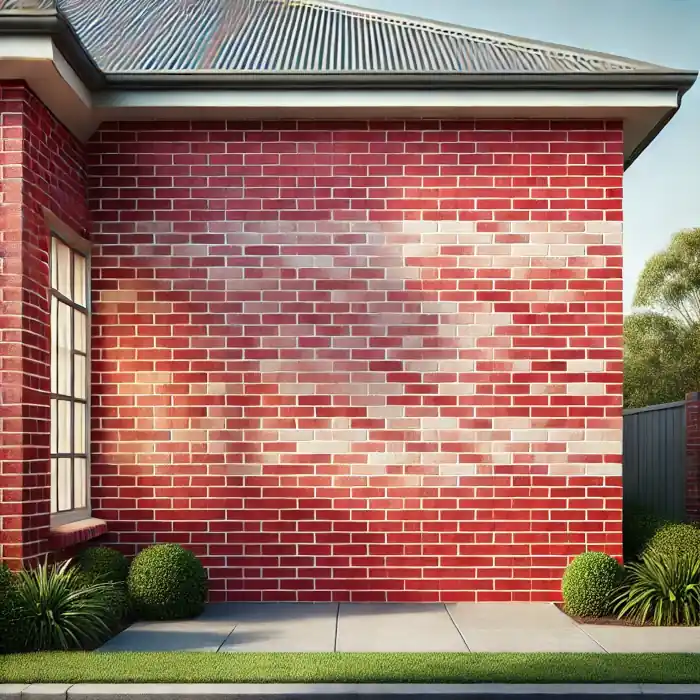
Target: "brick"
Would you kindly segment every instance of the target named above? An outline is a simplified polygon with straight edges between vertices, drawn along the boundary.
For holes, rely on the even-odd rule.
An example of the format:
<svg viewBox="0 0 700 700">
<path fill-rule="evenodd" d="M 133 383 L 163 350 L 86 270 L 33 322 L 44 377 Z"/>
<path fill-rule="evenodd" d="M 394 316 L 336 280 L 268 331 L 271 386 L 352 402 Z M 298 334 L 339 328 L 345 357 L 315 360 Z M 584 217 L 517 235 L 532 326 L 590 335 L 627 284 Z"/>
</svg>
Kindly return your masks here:
<svg viewBox="0 0 700 700">
<path fill-rule="evenodd" d="M 216 600 L 383 601 L 558 600 L 560 575 L 569 558 L 593 545 L 621 554 L 617 528 L 621 506 L 620 453 L 620 365 L 621 270 L 618 228 L 621 214 L 622 150 L 619 125 L 571 120 L 399 121 L 129 124 L 103 125 L 87 146 L 87 159 L 65 133 L 60 148 L 76 162 L 62 181 L 78 182 L 71 210 L 59 212 L 77 226 L 88 225 L 79 179 L 88 173 L 93 249 L 93 380 L 92 483 L 94 513 L 110 522 L 109 541 L 131 553 L 154 541 L 180 541 L 204 558 Z M 10 479 L 3 491 L 3 523 L 22 533 L 31 518 L 13 512 L 17 488 Z M 33 448 L 8 443 L 1 474 L 9 479 Z M 41 339 L 40 317 L 18 330 Z M 18 240 L 20 224 L 1 232 L 3 244 Z M 33 420 L 27 400 L 25 414 L 2 415 L 2 421 Z M 13 155 L 14 134 L 3 143 L 21 171 L 23 160 Z M 27 482 L 22 493 L 45 510 Z M 37 456 L 37 475 L 46 482 L 45 462 Z M 26 549 L 39 554 L 33 533 Z M 10 374 L 2 389 L 12 395 Z"/>
</svg>

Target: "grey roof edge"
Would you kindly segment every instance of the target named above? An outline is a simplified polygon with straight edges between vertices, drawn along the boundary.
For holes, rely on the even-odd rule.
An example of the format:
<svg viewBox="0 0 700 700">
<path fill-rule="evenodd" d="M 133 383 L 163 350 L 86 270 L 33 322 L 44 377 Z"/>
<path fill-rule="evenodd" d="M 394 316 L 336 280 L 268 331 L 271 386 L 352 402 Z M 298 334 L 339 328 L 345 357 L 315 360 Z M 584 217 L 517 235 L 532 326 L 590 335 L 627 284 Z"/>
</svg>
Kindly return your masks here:
<svg viewBox="0 0 700 700">
<path fill-rule="evenodd" d="M 106 84 L 106 78 L 80 41 L 73 28 L 63 15 L 57 11 L 45 11 L 40 13 L 26 13 L 22 12 L 0 13 L 0 36 L 7 35 L 14 37 L 21 35 L 40 35 L 51 36 L 59 50 L 69 64 L 89 89 L 94 90 L 103 89 Z"/>
<path fill-rule="evenodd" d="M 455 88 L 464 87 L 499 90 L 510 89 L 526 90 L 547 88 L 566 89 L 674 89 L 684 93 L 693 85 L 698 75 L 697 71 L 683 70 L 673 71 L 668 72 L 642 71 L 598 74 L 550 73 L 522 73 L 394 72 L 331 72 L 277 71 L 273 73 L 250 71 L 145 71 L 105 75 L 107 86 L 126 88 L 164 88 L 183 87 L 240 89 L 321 88 L 340 88 L 356 87 L 365 89 L 393 87 L 397 89 L 416 88 Z"/>
</svg>

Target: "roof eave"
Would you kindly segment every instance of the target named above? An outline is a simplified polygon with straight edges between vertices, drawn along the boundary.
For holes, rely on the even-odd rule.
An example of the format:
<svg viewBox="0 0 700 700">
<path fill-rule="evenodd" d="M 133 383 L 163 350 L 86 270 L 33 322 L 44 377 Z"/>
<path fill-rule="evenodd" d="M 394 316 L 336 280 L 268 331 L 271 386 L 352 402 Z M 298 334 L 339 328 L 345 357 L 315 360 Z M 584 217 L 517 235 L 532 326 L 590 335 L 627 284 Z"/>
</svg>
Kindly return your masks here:
<svg viewBox="0 0 700 700">
<path fill-rule="evenodd" d="M 667 112 L 625 161 L 625 168 L 629 166 L 654 139 L 679 109 L 682 97 L 696 81 L 698 72 L 688 70 L 635 70 L 604 73 L 414 73 L 383 72 L 379 73 L 316 73 L 304 72 L 270 73 L 247 71 L 217 71 L 104 73 L 90 56 L 71 25 L 59 11 L 54 12 L 0 14 L 0 35 L 18 36 L 23 34 L 50 36 L 58 49 L 89 90 L 96 91 L 115 89 L 147 89 L 151 90 L 180 88 L 265 90 L 306 89 L 346 90 L 350 88 L 373 89 L 419 89 L 434 90 L 458 88 L 488 90 L 672 90 L 677 92 L 677 107 Z"/>
<path fill-rule="evenodd" d="M 58 12 L 45 12 L 33 14 L 28 13 L 0 14 L 0 35 L 8 35 L 12 37 L 23 35 L 37 35 L 50 36 L 58 49 L 72 68 L 88 88 L 92 90 L 104 89 L 107 81 L 105 76 L 81 43 L 73 28 L 63 15 Z"/>
</svg>

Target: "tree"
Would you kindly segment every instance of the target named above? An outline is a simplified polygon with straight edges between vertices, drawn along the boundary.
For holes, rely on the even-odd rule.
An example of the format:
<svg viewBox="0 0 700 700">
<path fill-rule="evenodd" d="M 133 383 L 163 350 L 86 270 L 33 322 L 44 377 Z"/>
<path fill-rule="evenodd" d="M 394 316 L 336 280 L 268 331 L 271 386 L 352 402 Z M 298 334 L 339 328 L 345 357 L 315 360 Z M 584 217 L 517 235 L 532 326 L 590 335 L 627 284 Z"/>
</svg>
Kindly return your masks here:
<svg viewBox="0 0 700 700">
<path fill-rule="evenodd" d="M 629 408 L 681 400 L 688 391 L 700 390 L 700 228 L 682 230 L 675 234 L 666 250 L 651 257 L 646 264 L 638 282 L 633 304 L 635 311 L 624 320 L 624 405 Z"/>
</svg>

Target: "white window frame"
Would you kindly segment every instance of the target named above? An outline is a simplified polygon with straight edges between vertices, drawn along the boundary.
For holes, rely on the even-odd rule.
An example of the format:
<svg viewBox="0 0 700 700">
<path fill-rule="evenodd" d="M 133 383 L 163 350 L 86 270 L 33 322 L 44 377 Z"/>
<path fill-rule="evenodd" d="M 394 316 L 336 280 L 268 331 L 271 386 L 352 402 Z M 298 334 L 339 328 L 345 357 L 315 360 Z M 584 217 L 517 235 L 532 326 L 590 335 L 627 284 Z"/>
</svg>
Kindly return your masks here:
<svg viewBox="0 0 700 700">
<path fill-rule="evenodd" d="M 85 392 L 85 456 L 86 462 L 84 491 L 85 495 L 85 507 L 54 512 L 53 496 L 50 501 L 50 527 L 55 527 L 91 518 L 91 504 L 90 481 L 91 468 L 90 429 L 91 403 L 90 367 L 91 345 L 91 244 L 66 225 L 49 211 L 45 209 L 44 214 L 49 236 L 49 281 L 48 294 L 50 327 L 53 321 L 51 308 L 55 297 L 72 308 L 78 308 L 85 313 L 86 329 Z M 82 307 L 66 297 L 53 287 L 53 241 L 54 237 L 70 249 L 85 258 L 86 291 L 85 306 Z M 72 407 L 75 400 L 75 386 L 71 385 L 71 416 L 70 420 L 71 446 L 70 456 L 71 462 L 71 500 L 75 497 L 73 482 L 74 474 L 73 460 L 76 454 L 73 444 L 74 416 Z M 50 477 L 52 494 L 54 474 L 53 463 L 55 453 L 52 440 L 50 446 Z M 58 387 L 50 386 L 50 401 L 58 397 Z M 50 368 L 52 365 L 54 347 L 50 342 Z M 74 348 L 73 324 L 71 320 L 71 348 Z M 50 424 L 49 435 L 53 436 L 53 428 Z M 72 364 L 74 350 L 70 351 Z M 71 270 L 74 264 L 71 260 Z M 71 377 L 74 370 L 71 367 Z"/>
</svg>

